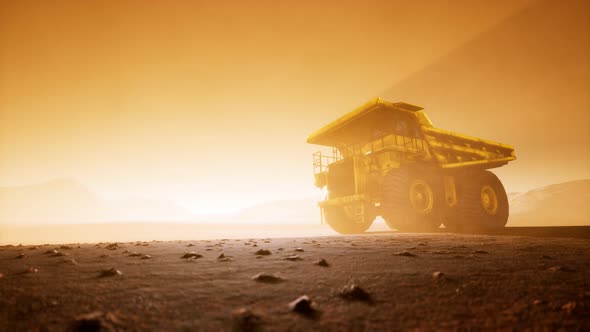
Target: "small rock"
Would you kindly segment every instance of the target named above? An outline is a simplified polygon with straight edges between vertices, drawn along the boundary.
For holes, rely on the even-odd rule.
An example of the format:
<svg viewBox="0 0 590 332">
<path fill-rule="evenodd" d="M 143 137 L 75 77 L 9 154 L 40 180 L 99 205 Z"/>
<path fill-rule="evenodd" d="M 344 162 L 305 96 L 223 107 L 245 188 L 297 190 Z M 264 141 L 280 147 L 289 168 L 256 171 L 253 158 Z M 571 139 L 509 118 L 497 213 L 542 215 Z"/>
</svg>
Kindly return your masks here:
<svg viewBox="0 0 590 332">
<path fill-rule="evenodd" d="M 35 250 L 39 248 L 36 246 L 31 247 L 27 248 L 30 250 Z"/>
<path fill-rule="evenodd" d="M 0 273 L 0 279 L 4 277 L 4 274 L 2 273 Z"/>
<path fill-rule="evenodd" d="M 38 273 L 39 271 L 39 269 L 34 267 L 30 267 L 23 272 L 25 273 Z"/>
<path fill-rule="evenodd" d="M 320 259 L 314 262 L 315 265 L 318 265 L 324 267 L 329 267 L 329 263 L 324 259 L 322 259 L 324 258 Z"/>
<path fill-rule="evenodd" d="M 53 255 L 58 254 L 58 251 L 54 249 L 50 250 L 48 250 L 44 252 L 44 254 Z"/>
<path fill-rule="evenodd" d="M 121 276 L 123 273 L 121 271 L 114 268 L 107 268 L 109 269 L 102 270 L 100 274 L 100 277 L 106 277 L 117 276 Z"/>
<path fill-rule="evenodd" d="M 283 281 L 284 281 L 284 279 L 274 274 L 272 274 L 261 272 L 263 273 L 259 273 L 252 277 L 252 280 L 259 282 L 268 283 L 279 283 Z"/>
<path fill-rule="evenodd" d="M 142 255 L 141 253 L 137 252 L 132 252 L 128 255 L 131 257 L 141 257 Z"/>
<path fill-rule="evenodd" d="M 197 259 L 203 257 L 202 255 L 194 252 L 187 252 L 180 258 L 187 259 Z"/>
<path fill-rule="evenodd" d="M 294 249 L 296 250 L 294 251 L 303 252 L 304 252 L 304 249 L 299 247 Z"/>
<path fill-rule="evenodd" d="M 482 250 L 476 250 L 472 253 L 479 254 L 489 254 L 489 252 Z"/>
<path fill-rule="evenodd" d="M 276 250 L 281 251 L 285 250 L 283 249 L 285 248 L 279 248 Z"/>
<path fill-rule="evenodd" d="M 81 315 L 75 317 L 74 321 L 70 325 L 68 331 L 115 331 L 120 330 L 124 325 L 120 318 L 114 314 L 109 312 L 105 313 L 98 311 L 90 313 Z"/>
<path fill-rule="evenodd" d="M 52 256 L 59 257 L 63 256 L 67 256 L 69 254 L 57 251 L 55 252 L 57 253 L 52 254 Z"/>
<path fill-rule="evenodd" d="M 395 255 L 400 256 L 411 257 L 415 257 L 416 255 L 409 252 L 410 251 L 404 250 L 400 252 L 395 254 Z"/>
<path fill-rule="evenodd" d="M 285 258 L 285 260 L 294 261 L 299 261 L 303 260 L 300 256 L 296 255 L 291 255 L 293 256 L 289 256 Z"/>
<path fill-rule="evenodd" d="M 106 246 L 105 248 L 109 250 L 114 250 L 119 249 L 119 244 L 115 242 L 116 243 L 111 243 Z"/>
<path fill-rule="evenodd" d="M 62 261 L 64 262 L 62 263 L 73 265 L 78 265 L 77 261 L 73 259 L 66 259 Z"/>
<path fill-rule="evenodd" d="M 577 303 L 572 301 L 565 304 L 561 307 L 562 311 L 569 315 L 570 314 L 576 309 Z"/>
<path fill-rule="evenodd" d="M 22 259 L 26 257 L 27 256 L 23 253 L 21 253 L 14 258 L 16 259 Z"/>
<path fill-rule="evenodd" d="M 72 247 L 67 245 L 63 245 L 59 247 L 59 249 L 68 250 L 70 250 L 74 248 Z"/>
<path fill-rule="evenodd" d="M 288 306 L 291 311 L 303 314 L 310 314 L 315 312 L 315 310 L 313 306 L 313 303 L 310 298 L 306 295 L 303 295 L 288 304 Z"/>
<path fill-rule="evenodd" d="M 446 279 L 446 275 L 443 272 L 437 271 L 433 273 L 432 276 L 434 280 L 439 281 Z"/>
<path fill-rule="evenodd" d="M 188 244 L 187 247 L 191 247 L 195 246 L 195 245 L 191 243 L 192 244 Z"/>
<path fill-rule="evenodd" d="M 541 255 L 540 258 L 545 259 L 552 259 L 554 258 L 548 255 Z"/>
<path fill-rule="evenodd" d="M 575 272 L 575 270 L 569 267 L 565 266 L 553 266 L 547 269 L 550 271 L 555 272 Z"/>
<path fill-rule="evenodd" d="M 141 259 L 151 259 L 152 257 L 152 256 L 148 254 L 145 254 L 141 256 Z"/>
<path fill-rule="evenodd" d="M 545 301 L 538 299 L 537 299 L 533 301 L 533 304 L 536 305 L 540 305 L 545 303 Z"/>
<path fill-rule="evenodd" d="M 251 246 L 253 247 L 258 247 L 258 245 L 256 243 Z"/>
<path fill-rule="evenodd" d="M 223 252 L 221 253 L 220 254 L 217 258 L 218 259 L 222 259 L 226 258 L 225 254 Z"/>
<path fill-rule="evenodd" d="M 345 299 L 350 300 L 362 301 L 371 302 L 371 295 L 359 286 L 353 283 L 346 286 L 341 289 L 339 293 L 339 296 Z"/>
<path fill-rule="evenodd" d="M 255 331 L 257 327 L 260 322 L 260 317 L 252 312 L 252 311 L 246 308 L 241 308 L 232 312 L 233 322 L 233 331 Z"/>
<path fill-rule="evenodd" d="M 271 252 L 269 250 L 265 249 L 260 249 L 254 253 L 256 254 L 254 255 L 271 255 Z"/>
</svg>

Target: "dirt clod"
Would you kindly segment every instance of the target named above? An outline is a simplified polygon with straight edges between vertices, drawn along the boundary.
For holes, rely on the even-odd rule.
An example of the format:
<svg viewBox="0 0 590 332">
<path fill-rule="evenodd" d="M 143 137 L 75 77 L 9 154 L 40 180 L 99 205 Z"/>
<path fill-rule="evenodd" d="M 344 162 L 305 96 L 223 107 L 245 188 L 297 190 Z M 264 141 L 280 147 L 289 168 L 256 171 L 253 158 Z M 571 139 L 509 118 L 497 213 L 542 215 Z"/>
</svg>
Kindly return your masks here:
<svg viewBox="0 0 590 332">
<path fill-rule="evenodd" d="M 100 276 L 100 277 L 104 277 L 119 276 L 123 275 L 123 273 L 121 271 L 114 268 L 108 268 L 101 271 Z"/>
<path fill-rule="evenodd" d="M 203 257 L 202 255 L 194 252 L 185 252 L 183 256 L 180 258 L 187 259 L 197 259 Z"/>
<path fill-rule="evenodd" d="M 259 282 L 266 283 L 279 283 L 284 281 L 285 280 L 281 277 L 274 274 L 273 274 L 262 272 L 263 273 L 259 273 L 252 277 L 252 280 Z"/>
<path fill-rule="evenodd" d="M 232 312 L 233 324 L 233 331 L 247 332 L 252 331 L 256 331 L 260 323 L 261 319 L 260 317 L 247 308 L 240 308 Z"/>
<path fill-rule="evenodd" d="M 402 251 L 397 253 L 394 255 L 400 256 L 411 257 L 415 257 L 416 255 L 406 250 L 404 250 Z"/>
<path fill-rule="evenodd" d="M 288 304 L 288 306 L 291 311 L 303 314 L 310 314 L 315 312 L 314 308 L 313 303 L 310 298 L 306 295 L 302 295 L 293 301 Z"/>
<path fill-rule="evenodd" d="M 372 301 L 371 295 L 358 285 L 353 283 L 342 287 L 339 293 L 339 296 L 347 300 L 359 301 L 370 302 Z"/>
<path fill-rule="evenodd" d="M 293 255 L 286 257 L 285 260 L 294 261 L 299 261 L 303 260 L 300 256 L 296 255 Z"/>
<path fill-rule="evenodd" d="M 329 267 L 329 263 L 324 259 L 322 259 L 324 258 L 320 259 L 314 262 L 315 265 L 318 265 L 324 267 Z"/>
<path fill-rule="evenodd" d="M 265 249 L 260 249 L 254 253 L 256 254 L 254 255 L 271 255 L 271 252 L 269 250 Z"/>
</svg>

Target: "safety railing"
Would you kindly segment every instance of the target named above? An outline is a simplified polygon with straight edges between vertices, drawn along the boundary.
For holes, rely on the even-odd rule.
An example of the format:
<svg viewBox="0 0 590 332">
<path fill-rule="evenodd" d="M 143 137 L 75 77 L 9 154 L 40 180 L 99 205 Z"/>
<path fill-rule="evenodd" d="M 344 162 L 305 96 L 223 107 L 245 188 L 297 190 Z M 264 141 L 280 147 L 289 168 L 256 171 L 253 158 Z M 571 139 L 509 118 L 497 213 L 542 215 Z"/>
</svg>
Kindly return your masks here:
<svg viewBox="0 0 590 332">
<path fill-rule="evenodd" d="M 315 152 L 313 155 L 313 164 L 314 174 L 318 174 L 327 171 L 329 165 L 335 162 L 343 159 L 338 149 L 333 147 L 330 153 L 324 153 L 321 151 Z"/>
</svg>

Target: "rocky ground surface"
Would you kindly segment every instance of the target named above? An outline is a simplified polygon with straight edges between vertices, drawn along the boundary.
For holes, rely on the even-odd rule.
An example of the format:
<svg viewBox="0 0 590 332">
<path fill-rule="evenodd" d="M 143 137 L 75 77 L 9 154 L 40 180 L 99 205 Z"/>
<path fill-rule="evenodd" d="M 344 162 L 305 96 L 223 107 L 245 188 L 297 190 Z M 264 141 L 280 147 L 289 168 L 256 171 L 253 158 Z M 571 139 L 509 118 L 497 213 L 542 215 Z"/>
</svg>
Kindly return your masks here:
<svg viewBox="0 0 590 332">
<path fill-rule="evenodd" d="M 590 240 L 515 236 L 383 233 L 357 236 L 346 236 L 270 239 L 223 239 L 217 240 L 14 246 L 0 246 L 0 330 L 7 331 L 119 331 L 149 330 L 158 331 L 286 331 L 477 330 L 590 330 Z"/>
</svg>

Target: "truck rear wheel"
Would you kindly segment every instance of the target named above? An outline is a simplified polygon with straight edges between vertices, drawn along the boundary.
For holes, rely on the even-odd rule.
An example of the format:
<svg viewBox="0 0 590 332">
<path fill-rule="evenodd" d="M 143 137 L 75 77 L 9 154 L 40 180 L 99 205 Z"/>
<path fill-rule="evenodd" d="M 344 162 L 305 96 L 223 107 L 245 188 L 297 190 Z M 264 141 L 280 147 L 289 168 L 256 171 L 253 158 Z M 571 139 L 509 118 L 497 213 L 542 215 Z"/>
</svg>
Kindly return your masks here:
<svg viewBox="0 0 590 332">
<path fill-rule="evenodd" d="M 357 234 L 362 233 L 369 229 L 376 217 L 373 211 L 368 207 L 365 207 L 363 211 L 365 211 L 364 215 L 358 215 L 354 209 L 359 207 L 353 204 L 345 206 L 331 206 L 323 208 L 324 217 L 329 226 L 337 232 L 343 234 Z"/>
<path fill-rule="evenodd" d="M 445 227 L 452 231 L 463 232 L 470 232 L 493 231 L 501 229 L 506 225 L 509 214 L 509 207 L 507 195 L 501 182 L 496 175 L 488 171 L 482 171 L 466 174 L 457 180 L 457 205 L 449 218 L 445 223 Z"/>
<path fill-rule="evenodd" d="M 428 170 L 416 171 L 403 168 L 390 171 L 385 178 L 383 184 L 381 208 L 382 208 L 382 215 L 387 224 L 390 228 L 402 231 L 433 231 L 439 228 L 441 223 L 439 211 L 442 203 L 440 189 L 440 185 L 435 174 L 429 174 Z"/>
</svg>

